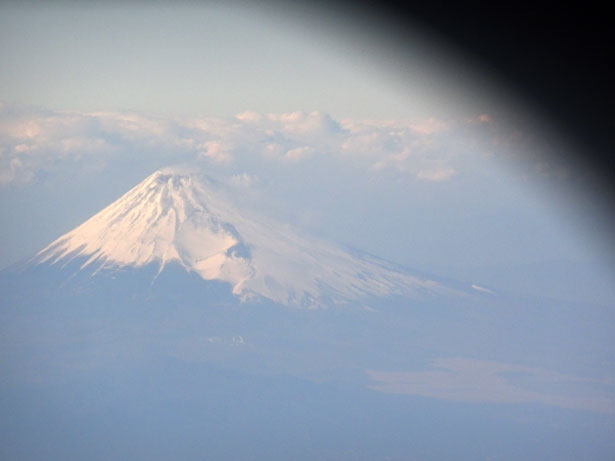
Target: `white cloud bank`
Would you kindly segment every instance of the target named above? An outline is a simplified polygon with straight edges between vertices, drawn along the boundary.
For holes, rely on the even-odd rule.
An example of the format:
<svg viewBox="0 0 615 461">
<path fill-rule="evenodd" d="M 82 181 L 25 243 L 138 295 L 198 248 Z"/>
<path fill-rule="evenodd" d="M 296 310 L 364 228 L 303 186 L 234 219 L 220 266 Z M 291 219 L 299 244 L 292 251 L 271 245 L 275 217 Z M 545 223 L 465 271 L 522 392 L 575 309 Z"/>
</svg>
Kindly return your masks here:
<svg viewBox="0 0 615 461">
<path fill-rule="evenodd" d="M 479 360 L 464 358 L 445 358 L 434 361 L 432 370 L 405 372 L 386 372 L 369 370 L 368 374 L 374 382 L 372 389 L 390 393 L 414 395 L 461 402 L 523 404 L 542 404 L 572 409 L 614 414 L 615 410 L 615 383 L 611 380 L 600 380 L 584 378 L 549 371 L 539 368 L 534 368 L 500 362 Z"/>
<path fill-rule="evenodd" d="M 161 165 L 188 162 L 234 165 L 238 173 L 244 171 L 243 164 L 256 161 L 283 164 L 290 168 L 315 159 L 331 158 L 368 171 L 388 171 L 423 181 L 440 182 L 452 179 L 470 164 L 468 158 L 481 154 L 488 155 L 482 125 L 493 123 L 486 116 L 463 121 L 423 120 L 364 121 L 346 120 L 338 121 L 320 112 L 296 112 L 285 114 L 265 114 L 246 112 L 229 119 L 207 118 L 184 120 L 162 118 L 133 113 L 98 112 L 88 113 L 45 111 L 1 105 L 0 110 L 0 185 L 25 183 L 64 169 L 77 168 L 104 168 L 111 162 L 120 158 L 146 156 L 157 159 Z"/>
</svg>

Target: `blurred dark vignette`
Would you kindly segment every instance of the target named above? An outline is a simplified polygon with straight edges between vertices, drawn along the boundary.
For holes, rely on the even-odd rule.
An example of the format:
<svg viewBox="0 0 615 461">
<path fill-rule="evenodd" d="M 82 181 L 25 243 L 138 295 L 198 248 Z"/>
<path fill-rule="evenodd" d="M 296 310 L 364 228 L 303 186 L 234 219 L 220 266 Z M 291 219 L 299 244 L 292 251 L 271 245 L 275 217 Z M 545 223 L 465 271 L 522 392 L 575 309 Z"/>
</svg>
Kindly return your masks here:
<svg viewBox="0 0 615 461">
<path fill-rule="evenodd" d="M 379 3 L 335 1 L 331 2 L 317 1 L 300 3 L 297 14 L 311 13 L 338 25 L 348 24 L 359 34 L 362 27 L 376 39 L 381 35 L 388 38 L 390 45 L 402 58 L 409 50 L 413 32 L 418 27 L 456 54 L 462 54 L 490 73 L 492 78 L 521 97 L 521 105 L 527 105 L 526 119 L 517 122 L 534 130 L 532 137 L 540 138 L 545 127 L 570 146 L 567 153 L 558 148 L 549 153 L 551 163 L 574 168 L 575 175 L 566 187 L 568 193 L 577 197 L 583 206 L 595 207 L 606 233 L 613 229 L 615 193 L 615 166 L 613 153 L 615 122 L 613 81 L 615 81 L 614 38 L 611 15 L 596 2 L 585 2 L 566 5 L 542 0 L 534 2 L 460 2 L 437 0 L 426 2 L 384 1 Z M 535 115 L 537 120 L 526 120 L 529 114 Z M 272 2 L 281 9 L 283 2 Z"/>
<path fill-rule="evenodd" d="M 554 127 L 583 146 L 583 158 L 578 159 L 600 179 L 612 181 L 614 171 L 613 154 L 615 121 L 613 84 L 615 73 L 613 45 L 615 41 L 611 17 L 604 7 L 594 2 L 577 3 L 565 6 L 561 3 L 541 1 L 533 2 L 457 2 L 436 0 L 428 2 L 379 2 L 376 9 L 369 3 L 333 2 L 339 10 L 362 11 L 366 19 L 379 21 L 395 31 L 401 43 L 408 40 L 410 24 L 417 24 L 444 40 L 445 44 L 477 60 L 494 74 L 495 78 L 512 87 L 553 121 Z M 322 1 L 323 14 L 327 9 Z"/>
</svg>

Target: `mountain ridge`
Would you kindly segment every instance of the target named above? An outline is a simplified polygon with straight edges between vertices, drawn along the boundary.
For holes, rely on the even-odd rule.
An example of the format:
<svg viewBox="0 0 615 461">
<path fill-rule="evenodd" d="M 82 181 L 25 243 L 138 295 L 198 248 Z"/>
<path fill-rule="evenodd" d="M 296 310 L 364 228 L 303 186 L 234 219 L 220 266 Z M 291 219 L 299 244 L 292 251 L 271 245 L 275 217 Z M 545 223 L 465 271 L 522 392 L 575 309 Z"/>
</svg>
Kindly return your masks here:
<svg viewBox="0 0 615 461">
<path fill-rule="evenodd" d="M 263 297 L 287 306 L 318 307 L 355 302 L 374 296 L 401 295 L 413 297 L 456 291 L 433 280 L 413 275 L 381 259 L 356 252 L 349 252 L 336 245 L 301 234 L 290 226 L 282 225 L 238 205 L 219 182 L 206 177 L 171 171 L 155 172 L 114 202 L 37 253 L 30 263 L 56 265 L 82 259 L 81 269 L 94 268 L 94 275 L 98 270 L 158 264 L 161 272 L 169 262 L 176 262 L 188 272 L 195 272 L 204 280 L 216 280 L 230 283 L 233 293 L 243 301 Z"/>
</svg>

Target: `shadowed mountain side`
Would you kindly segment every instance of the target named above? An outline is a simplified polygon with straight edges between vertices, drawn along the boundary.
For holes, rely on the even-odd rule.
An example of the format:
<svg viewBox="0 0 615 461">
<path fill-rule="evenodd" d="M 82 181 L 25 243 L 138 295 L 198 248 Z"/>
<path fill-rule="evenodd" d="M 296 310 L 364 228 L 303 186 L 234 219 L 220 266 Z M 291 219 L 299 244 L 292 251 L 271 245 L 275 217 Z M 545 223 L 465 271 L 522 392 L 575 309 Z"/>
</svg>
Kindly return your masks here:
<svg viewBox="0 0 615 461">
<path fill-rule="evenodd" d="M 367 370 L 424 373 L 441 357 L 467 357 L 550 369 L 571 374 L 572 380 L 537 382 L 543 396 L 565 384 L 588 388 L 578 395 L 591 397 L 596 383 L 573 375 L 608 379 L 614 366 L 609 342 L 614 313 L 606 307 L 472 291 L 465 296 L 426 296 L 416 300 L 396 295 L 368 299 L 370 308 L 352 303 L 332 309 L 297 309 L 262 298 L 242 303 L 227 282 L 204 279 L 171 262 L 160 273 L 156 264 L 135 268 L 80 270 L 82 263 L 78 258 L 64 266 L 43 264 L 0 273 L 0 457 L 26 459 L 104 459 L 126 457 L 133 459 L 203 458 L 216 459 L 406 459 L 410 456 L 432 459 L 493 457 L 497 459 L 602 458 L 615 449 L 609 434 L 613 427 L 613 415 L 564 409 L 540 400 L 531 404 L 464 403 L 409 395 L 394 395 L 368 388 L 387 389 L 387 383 L 373 383 Z M 463 383 L 467 372 L 438 371 L 438 386 L 452 385 L 480 389 L 484 382 Z M 507 386 L 534 379 L 515 372 L 504 379 Z M 575 397 L 564 389 L 565 404 Z"/>
<path fill-rule="evenodd" d="M 29 358 L 48 353 L 50 362 L 65 359 L 63 348 L 72 348 L 72 359 L 77 367 L 119 354 L 135 354 L 135 361 L 151 356 L 173 356 L 196 362 L 217 361 L 250 372 L 290 372 L 304 376 L 327 376 L 330 370 L 382 369 L 405 370 L 423 366 L 438 357 L 464 356 L 550 367 L 566 372 L 594 375 L 601 369 L 607 374 L 613 367 L 609 346 L 610 330 L 615 314 L 606 306 L 566 303 L 545 298 L 518 297 L 478 292 L 461 297 L 426 296 L 418 300 L 395 296 L 368 299 L 369 306 L 349 304 L 332 309 L 290 309 L 264 298 L 243 304 L 232 292 L 229 283 L 205 280 L 177 265 L 169 264 L 159 274 L 155 265 L 111 271 L 99 271 L 95 276 L 70 266 L 38 265 L 18 274 L 5 272 L 0 276 L 1 304 L 0 315 L 4 360 L 15 361 L 26 372 Z"/>
</svg>

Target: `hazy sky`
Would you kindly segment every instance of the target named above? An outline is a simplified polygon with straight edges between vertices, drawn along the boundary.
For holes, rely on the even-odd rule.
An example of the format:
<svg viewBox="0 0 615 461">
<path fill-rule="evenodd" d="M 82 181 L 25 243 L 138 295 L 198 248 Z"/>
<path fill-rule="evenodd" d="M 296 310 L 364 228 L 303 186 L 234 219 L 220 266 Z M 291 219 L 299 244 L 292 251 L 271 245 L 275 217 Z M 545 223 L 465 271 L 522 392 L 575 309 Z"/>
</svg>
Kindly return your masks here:
<svg viewBox="0 0 615 461">
<path fill-rule="evenodd" d="M 418 29 L 413 40 L 398 43 L 386 26 L 351 13 L 316 12 L 307 8 L 282 9 L 279 5 L 253 6 L 231 2 L 234 6 L 192 3 L 146 7 L 138 4 L 108 6 L 102 3 L 86 6 L 70 3 L 29 6 L 4 5 L 0 21 L 0 54 L 2 58 L 0 77 L 0 99 L 61 109 L 84 110 L 139 110 L 168 115 L 233 115 L 242 111 L 283 112 L 320 110 L 342 118 L 379 118 L 448 115 L 485 109 L 487 96 L 484 86 L 476 88 L 476 73 L 461 57 L 453 74 L 444 71 L 454 58 L 425 38 Z"/>
</svg>

